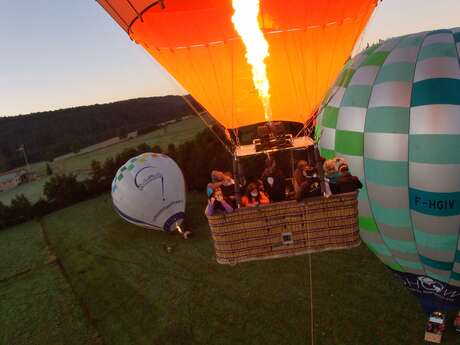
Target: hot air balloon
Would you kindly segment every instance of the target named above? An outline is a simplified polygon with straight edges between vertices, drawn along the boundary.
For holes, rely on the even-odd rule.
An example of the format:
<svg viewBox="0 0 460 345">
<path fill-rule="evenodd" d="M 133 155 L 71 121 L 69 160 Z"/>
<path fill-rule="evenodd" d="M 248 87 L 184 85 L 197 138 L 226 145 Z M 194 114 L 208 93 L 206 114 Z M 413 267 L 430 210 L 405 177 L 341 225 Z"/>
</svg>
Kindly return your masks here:
<svg viewBox="0 0 460 345">
<path fill-rule="evenodd" d="M 134 42 L 144 47 L 227 131 L 233 157 L 236 182 L 238 188 L 238 161 L 240 157 L 287 150 L 302 150 L 314 144 L 305 131 L 326 93 L 350 55 L 351 51 L 377 5 L 377 0 L 338 0 L 334 1 L 296 0 L 290 1 L 270 0 L 97 0 Z M 208 216 L 216 248 L 216 259 L 222 263 L 232 263 L 270 257 L 277 257 L 315 251 L 353 247 L 358 245 L 355 195 L 348 200 L 335 201 L 347 206 L 335 224 L 333 214 L 322 214 L 323 221 L 308 223 L 312 218 L 304 204 L 300 209 L 294 204 L 269 205 L 252 210 L 239 210 L 230 216 Z M 239 135 L 239 128 L 265 124 L 259 127 L 258 138 L 251 143 L 243 145 Z M 301 131 L 294 132 L 275 125 L 276 121 L 292 122 L 300 125 Z M 286 215 L 294 215 L 290 222 L 286 222 Z M 342 225 L 344 213 L 349 216 Z"/>
<path fill-rule="evenodd" d="M 366 50 L 347 63 L 327 97 L 320 114 L 316 133 L 319 138 L 321 154 L 327 157 L 340 156 L 347 160 L 353 173 L 361 178 L 365 187 L 359 196 L 359 224 L 361 237 L 370 249 L 385 265 L 396 273 L 408 289 L 417 295 L 426 311 L 443 310 L 460 306 L 460 69 L 460 28 L 419 33 L 390 39 Z"/>
<path fill-rule="evenodd" d="M 187 237 L 189 233 L 183 232 L 180 227 L 185 215 L 185 184 L 181 170 L 173 160 L 166 155 L 153 153 L 145 153 L 131 159 L 120 167 L 113 181 L 111 194 L 114 207 L 118 214 L 127 221 L 141 227 L 169 232 L 177 230 Z"/>
</svg>

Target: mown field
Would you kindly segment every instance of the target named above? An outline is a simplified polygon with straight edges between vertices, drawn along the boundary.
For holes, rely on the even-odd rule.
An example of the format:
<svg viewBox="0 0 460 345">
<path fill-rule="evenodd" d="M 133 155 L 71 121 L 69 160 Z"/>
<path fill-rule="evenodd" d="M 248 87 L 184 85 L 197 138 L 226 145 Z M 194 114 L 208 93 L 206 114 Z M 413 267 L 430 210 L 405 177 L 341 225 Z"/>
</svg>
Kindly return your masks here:
<svg viewBox="0 0 460 345">
<path fill-rule="evenodd" d="M 54 173 L 76 173 L 80 179 L 86 178 L 89 172 L 91 161 L 96 160 L 102 162 L 109 157 L 113 157 L 127 148 L 135 147 L 143 143 L 150 145 L 160 145 L 165 151 L 170 143 L 177 145 L 193 139 L 195 135 L 205 127 L 205 126 L 199 118 L 195 117 L 171 124 L 163 128 L 105 148 L 83 154 L 77 154 L 68 158 L 50 163 Z M 0 201 L 7 205 L 17 194 L 23 194 L 32 202 L 36 202 L 43 194 L 43 187 L 46 182 L 46 162 L 39 162 L 31 165 L 31 170 L 43 177 L 36 181 L 19 186 L 11 190 L 0 192 Z"/>
<path fill-rule="evenodd" d="M 214 260 L 212 243 L 203 212 L 204 200 L 202 195 L 188 194 L 187 227 L 194 231 L 194 237 L 187 241 L 177 236 L 154 231 L 147 231 L 124 222 L 113 212 L 109 194 L 87 201 L 49 215 L 40 222 L 30 223 L 0 232 L 0 344 L 205 344 L 310 344 L 310 304 L 307 256 L 248 263 L 232 267 L 219 265 Z M 425 316 L 416 301 L 364 246 L 351 250 L 312 254 L 313 274 L 314 342 L 319 345 L 423 344 Z M 460 338 L 450 328 L 443 344 L 459 344 Z M 173 249 L 170 253 L 166 250 L 167 245 Z"/>
</svg>

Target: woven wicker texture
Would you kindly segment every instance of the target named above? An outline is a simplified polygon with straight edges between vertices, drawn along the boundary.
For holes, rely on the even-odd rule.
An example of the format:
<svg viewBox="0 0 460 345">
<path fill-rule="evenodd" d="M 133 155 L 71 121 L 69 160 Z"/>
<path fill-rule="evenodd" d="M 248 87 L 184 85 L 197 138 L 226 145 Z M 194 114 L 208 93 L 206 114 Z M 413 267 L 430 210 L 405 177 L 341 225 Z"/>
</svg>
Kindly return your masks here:
<svg viewBox="0 0 460 345">
<path fill-rule="evenodd" d="M 358 231 L 357 193 L 351 193 L 347 194 L 335 195 L 329 198 L 314 198 L 308 199 L 304 202 L 289 201 L 270 204 L 257 207 L 239 209 L 229 214 L 209 216 L 208 220 L 214 242 L 217 263 L 232 264 L 249 261 L 291 256 L 330 250 L 353 248 L 361 243 Z"/>
</svg>

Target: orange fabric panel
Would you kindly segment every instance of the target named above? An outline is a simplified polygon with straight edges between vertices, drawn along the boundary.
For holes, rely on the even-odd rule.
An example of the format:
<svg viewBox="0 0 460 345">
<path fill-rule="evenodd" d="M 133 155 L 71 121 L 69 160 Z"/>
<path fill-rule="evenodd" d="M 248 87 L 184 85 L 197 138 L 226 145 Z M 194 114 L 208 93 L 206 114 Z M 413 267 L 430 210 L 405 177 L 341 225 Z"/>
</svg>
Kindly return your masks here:
<svg viewBox="0 0 460 345">
<path fill-rule="evenodd" d="M 129 33 L 132 38 L 146 49 L 161 64 L 226 128 L 235 128 L 264 121 L 263 107 L 252 82 L 251 69 L 245 59 L 245 48 L 234 29 L 231 20 L 233 13 L 231 0 L 164 0 L 165 10 L 156 5 L 143 12 L 142 19 L 135 20 Z M 270 89 L 273 120 L 305 122 L 315 111 L 351 53 L 354 45 L 375 7 L 378 0 L 261 0 L 260 22 L 269 45 L 270 56 L 266 60 Z M 111 3 L 123 16 L 132 17 L 130 9 L 121 5 L 124 0 L 99 0 L 104 8 L 104 2 Z M 148 0 L 129 0 L 136 10 L 147 7 Z"/>
</svg>

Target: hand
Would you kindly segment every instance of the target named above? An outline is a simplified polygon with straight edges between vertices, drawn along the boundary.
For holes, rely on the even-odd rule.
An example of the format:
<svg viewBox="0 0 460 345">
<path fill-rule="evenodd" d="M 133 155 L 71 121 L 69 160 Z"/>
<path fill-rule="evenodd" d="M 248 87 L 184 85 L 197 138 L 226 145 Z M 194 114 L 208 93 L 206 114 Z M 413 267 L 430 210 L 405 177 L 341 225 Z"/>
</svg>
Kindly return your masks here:
<svg viewBox="0 0 460 345">
<path fill-rule="evenodd" d="M 223 200 L 223 196 L 221 195 L 217 195 L 216 197 L 217 201 L 222 202 Z"/>
</svg>

